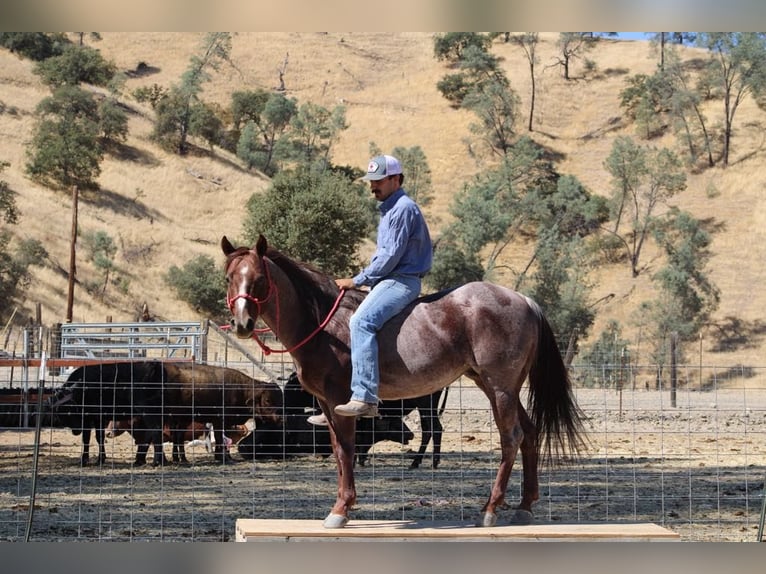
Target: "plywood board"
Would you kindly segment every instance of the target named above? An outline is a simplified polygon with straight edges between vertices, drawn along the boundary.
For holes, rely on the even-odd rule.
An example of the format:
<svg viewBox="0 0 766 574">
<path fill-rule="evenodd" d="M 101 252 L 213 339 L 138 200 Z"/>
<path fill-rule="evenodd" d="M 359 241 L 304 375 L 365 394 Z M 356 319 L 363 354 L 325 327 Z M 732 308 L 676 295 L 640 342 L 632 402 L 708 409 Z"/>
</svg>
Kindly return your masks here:
<svg viewBox="0 0 766 574">
<path fill-rule="evenodd" d="M 367 520 L 351 520 L 346 527 L 339 529 L 324 529 L 321 520 L 239 519 L 236 523 L 236 541 L 244 541 L 376 541 L 438 541 L 442 540 L 473 541 L 648 541 L 662 540 L 669 541 L 680 539 L 679 535 L 667 529 L 651 523 L 594 523 L 511 525 L 488 528 L 475 526 L 466 522 L 430 522 Z"/>
</svg>

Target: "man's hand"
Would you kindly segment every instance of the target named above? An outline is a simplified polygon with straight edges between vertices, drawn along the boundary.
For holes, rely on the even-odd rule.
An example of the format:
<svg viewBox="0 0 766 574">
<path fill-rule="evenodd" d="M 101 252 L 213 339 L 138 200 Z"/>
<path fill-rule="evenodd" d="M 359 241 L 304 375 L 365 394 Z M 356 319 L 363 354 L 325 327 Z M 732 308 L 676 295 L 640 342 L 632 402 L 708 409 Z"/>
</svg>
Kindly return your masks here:
<svg viewBox="0 0 766 574">
<path fill-rule="evenodd" d="M 344 289 L 348 290 L 356 288 L 352 278 L 343 278 L 339 279 L 335 279 L 335 283 L 340 289 Z"/>
</svg>

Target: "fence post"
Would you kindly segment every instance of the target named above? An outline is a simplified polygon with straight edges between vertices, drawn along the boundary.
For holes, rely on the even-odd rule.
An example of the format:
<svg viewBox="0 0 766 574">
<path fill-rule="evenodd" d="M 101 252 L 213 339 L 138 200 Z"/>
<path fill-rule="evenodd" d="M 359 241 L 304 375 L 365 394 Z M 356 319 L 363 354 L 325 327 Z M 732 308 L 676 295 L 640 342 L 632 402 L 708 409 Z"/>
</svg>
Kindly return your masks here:
<svg viewBox="0 0 766 574">
<path fill-rule="evenodd" d="M 49 355 L 53 358 L 61 358 L 61 337 L 62 323 L 54 323 L 51 332 L 51 346 Z M 53 367 L 49 367 L 48 372 L 50 376 L 57 376 L 61 374 L 61 367 L 55 366 Z"/>
<path fill-rule="evenodd" d="M 671 407 L 676 408 L 677 376 L 677 356 L 678 334 L 676 331 L 671 334 L 670 356 L 671 366 L 670 380 L 671 390 L 670 395 L 671 403 Z"/>
<path fill-rule="evenodd" d="M 207 363 L 208 359 L 208 341 L 209 323 L 209 319 L 205 319 L 201 324 L 201 332 L 199 336 L 200 357 L 197 360 L 200 362 Z"/>
<path fill-rule="evenodd" d="M 78 187 L 73 185 L 72 192 L 72 226 L 70 242 L 70 256 L 68 282 L 66 322 L 71 324 L 73 315 L 74 292 L 76 271 L 76 251 L 77 229 L 78 201 Z"/>
</svg>

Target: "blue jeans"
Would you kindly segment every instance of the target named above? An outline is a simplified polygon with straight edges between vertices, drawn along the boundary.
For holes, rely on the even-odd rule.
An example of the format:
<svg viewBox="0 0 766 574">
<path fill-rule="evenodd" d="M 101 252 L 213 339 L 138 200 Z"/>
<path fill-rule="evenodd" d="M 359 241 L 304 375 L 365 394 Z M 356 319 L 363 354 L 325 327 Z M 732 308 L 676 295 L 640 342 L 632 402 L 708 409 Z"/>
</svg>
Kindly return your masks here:
<svg viewBox="0 0 766 574">
<path fill-rule="evenodd" d="M 420 294 L 421 280 L 418 276 L 394 276 L 381 281 L 374 286 L 351 317 L 350 326 L 352 376 L 351 384 L 352 399 L 377 404 L 378 400 L 379 374 L 379 363 L 377 333 L 389 319 L 395 316 Z"/>
</svg>

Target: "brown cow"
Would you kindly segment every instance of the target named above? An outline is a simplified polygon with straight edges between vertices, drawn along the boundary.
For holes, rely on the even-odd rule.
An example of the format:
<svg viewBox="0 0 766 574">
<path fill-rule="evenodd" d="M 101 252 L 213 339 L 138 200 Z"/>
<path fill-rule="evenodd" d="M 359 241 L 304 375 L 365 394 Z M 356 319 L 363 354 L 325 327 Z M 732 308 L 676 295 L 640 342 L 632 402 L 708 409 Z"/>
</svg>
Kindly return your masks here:
<svg viewBox="0 0 766 574">
<path fill-rule="evenodd" d="M 276 383 L 262 381 L 248 376 L 236 369 L 209 365 L 189 363 L 164 363 L 162 367 L 163 392 L 161 410 L 163 423 L 168 426 L 174 446 L 181 461 L 185 460 L 184 435 L 192 422 L 211 423 L 215 439 L 215 459 L 220 462 L 234 462 L 225 449 L 224 431 L 239 425 L 246 424 L 249 419 L 254 419 L 255 423 L 279 421 L 282 407 L 282 391 Z"/>
</svg>

